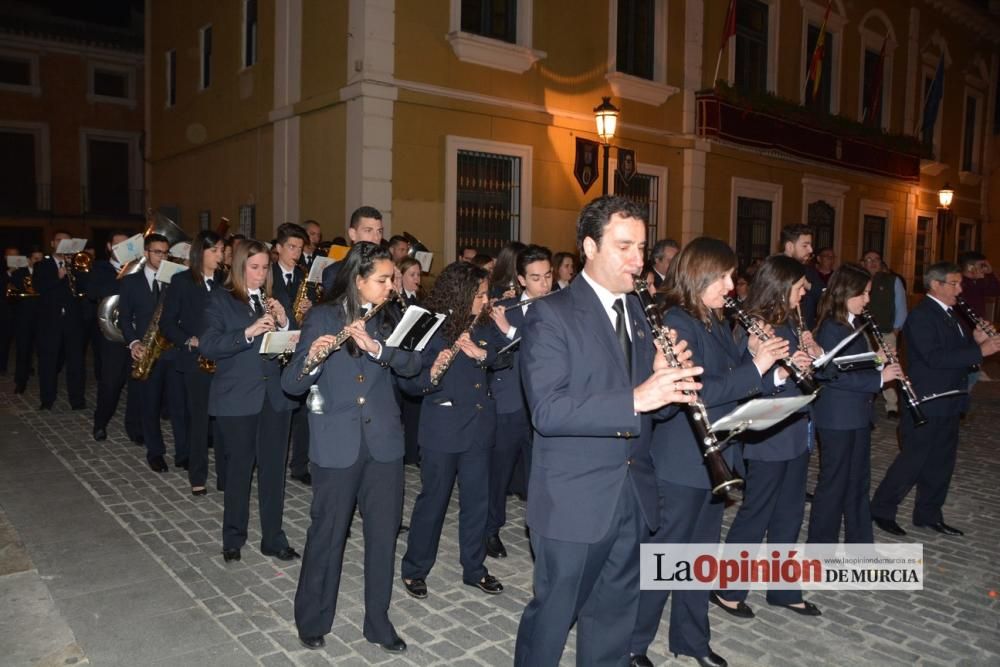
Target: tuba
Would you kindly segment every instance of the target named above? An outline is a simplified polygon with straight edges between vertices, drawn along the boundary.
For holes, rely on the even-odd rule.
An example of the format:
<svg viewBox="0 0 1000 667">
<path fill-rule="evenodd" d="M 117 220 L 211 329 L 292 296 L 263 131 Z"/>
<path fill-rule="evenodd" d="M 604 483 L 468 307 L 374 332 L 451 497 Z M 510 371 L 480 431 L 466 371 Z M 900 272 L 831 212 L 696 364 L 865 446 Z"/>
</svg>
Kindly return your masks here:
<svg viewBox="0 0 1000 667">
<path fill-rule="evenodd" d="M 106 339 L 113 342 L 123 343 L 124 339 L 118 320 L 118 310 L 119 294 L 114 294 L 101 300 L 97 311 L 99 328 Z M 143 234 L 144 238 L 156 233 L 167 238 L 170 247 L 181 242 L 190 242 L 190 237 L 177 225 L 169 218 L 158 211 L 149 213 L 149 223 Z M 144 268 L 146 261 L 145 257 L 134 259 L 122 267 L 116 278 L 120 280 L 126 276 L 138 272 Z"/>
</svg>

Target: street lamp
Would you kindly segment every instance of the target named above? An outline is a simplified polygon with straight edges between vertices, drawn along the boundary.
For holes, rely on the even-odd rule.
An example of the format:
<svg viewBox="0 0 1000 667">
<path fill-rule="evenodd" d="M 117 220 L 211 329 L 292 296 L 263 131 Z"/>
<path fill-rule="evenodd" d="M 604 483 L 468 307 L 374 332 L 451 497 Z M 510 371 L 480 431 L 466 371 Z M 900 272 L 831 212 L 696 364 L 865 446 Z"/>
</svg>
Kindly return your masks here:
<svg viewBox="0 0 1000 667">
<path fill-rule="evenodd" d="M 954 191 L 947 181 L 942 188 L 938 191 L 939 206 L 937 218 L 938 230 L 937 229 L 938 243 L 938 260 L 944 260 L 945 256 L 945 239 L 949 236 L 951 221 L 951 214 L 949 209 L 954 197 Z"/>
<path fill-rule="evenodd" d="M 602 190 L 604 195 L 608 195 L 608 176 L 610 143 L 615 135 L 619 111 L 610 101 L 610 97 L 603 97 L 600 105 L 594 108 L 595 120 L 597 128 L 597 133 L 603 144 L 604 148 L 602 178 Z"/>
<path fill-rule="evenodd" d="M 946 182 L 938 194 L 940 206 L 945 209 L 949 209 L 953 199 L 954 192 L 949 183 Z"/>
</svg>

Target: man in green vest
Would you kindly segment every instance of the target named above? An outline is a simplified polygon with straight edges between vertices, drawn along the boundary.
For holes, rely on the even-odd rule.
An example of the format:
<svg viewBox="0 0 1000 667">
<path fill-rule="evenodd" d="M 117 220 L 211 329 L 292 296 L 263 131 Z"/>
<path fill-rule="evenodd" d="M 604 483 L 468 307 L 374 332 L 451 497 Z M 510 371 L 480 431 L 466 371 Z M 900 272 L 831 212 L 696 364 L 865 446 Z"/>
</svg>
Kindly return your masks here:
<svg viewBox="0 0 1000 667">
<path fill-rule="evenodd" d="M 872 287 L 868 307 L 887 345 L 895 350 L 898 334 L 902 328 L 907 315 L 906 297 L 904 285 L 897 275 L 888 270 L 879 251 L 871 249 L 864 252 L 861 265 L 872 274 Z M 884 387 L 882 392 L 886 405 L 887 416 L 894 419 L 898 417 L 898 391 L 893 384 Z"/>
</svg>

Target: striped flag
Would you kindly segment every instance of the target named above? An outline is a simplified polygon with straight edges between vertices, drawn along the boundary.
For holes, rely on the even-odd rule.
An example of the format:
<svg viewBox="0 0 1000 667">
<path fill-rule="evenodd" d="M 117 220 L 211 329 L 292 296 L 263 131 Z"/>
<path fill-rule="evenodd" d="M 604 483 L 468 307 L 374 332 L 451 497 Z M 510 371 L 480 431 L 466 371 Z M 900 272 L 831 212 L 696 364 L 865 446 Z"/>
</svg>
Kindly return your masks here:
<svg viewBox="0 0 1000 667">
<path fill-rule="evenodd" d="M 828 0 L 827 6 L 812 55 L 807 80 L 806 99 L 807 103 L 817 98 L 822 75 L 822 70 L 825 48 L 825 44 L 826 26 L 830 15 L 832 4 L 832 0 Z"/>
<path fill-rule="evenodd" d="M 730 0 L 725 20 L 723 34 L 717 59 L 717 63 L 712 84 L 713 89 L 718 80 L 722 57 L 723 52 L 730 39 L 736 34 L 736 0 Z"/>
</svg>

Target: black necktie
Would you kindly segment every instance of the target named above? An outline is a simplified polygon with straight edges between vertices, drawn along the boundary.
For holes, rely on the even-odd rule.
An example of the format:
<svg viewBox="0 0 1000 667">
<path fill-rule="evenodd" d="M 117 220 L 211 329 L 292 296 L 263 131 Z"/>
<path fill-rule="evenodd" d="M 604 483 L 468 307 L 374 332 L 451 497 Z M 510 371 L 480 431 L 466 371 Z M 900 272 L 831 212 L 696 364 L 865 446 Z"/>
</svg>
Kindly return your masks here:
<svg viewBox="0 0 1000 667">
<path fill-rule="evenodd" d="M 254 316 L 259 318 L 259 317 L 263 316 L 263 307 L 260 298 L 259 294 L 251 294 L 250 296 L 253 310 L 254 312 Z"/>
<path fill-rule="evenodd" d="M 616 314 L 615 332 L 624 355 L 625 363 L 630 379 L 632 365 L 631 361 L 632 355 L 631 345 L 625 321 L 625 312 L 623 298 L 616 299 L 612 307 Z"/>
<path fill-rule="evenodd" d="M 961 335 L 965 338 L 965 331 L 955 314 L 953 308 L 949 307 L 946 310 L 946 311 L 953 324 L 957 326 Z"/>
<path fill-rule="evenodd" d="M 292 281 L 292 274 L 290 273 L 286 273 L 285 276 L 285 284 L 286 288 L 290 288 Z"/>
<path fill-rule="evenodd" d="M 160 294 L 160 286 L 158 281 L 154 279 L 152 289 L 152 293 L 154 297 L 154 300 L 158 301 Z"/>
<path fill-rule="evenodd" d="M 214 285 L 214 280 L 210 278 L 209 278 L 205 280 L 206 290 L 210 292 Z"/>
</svg>

